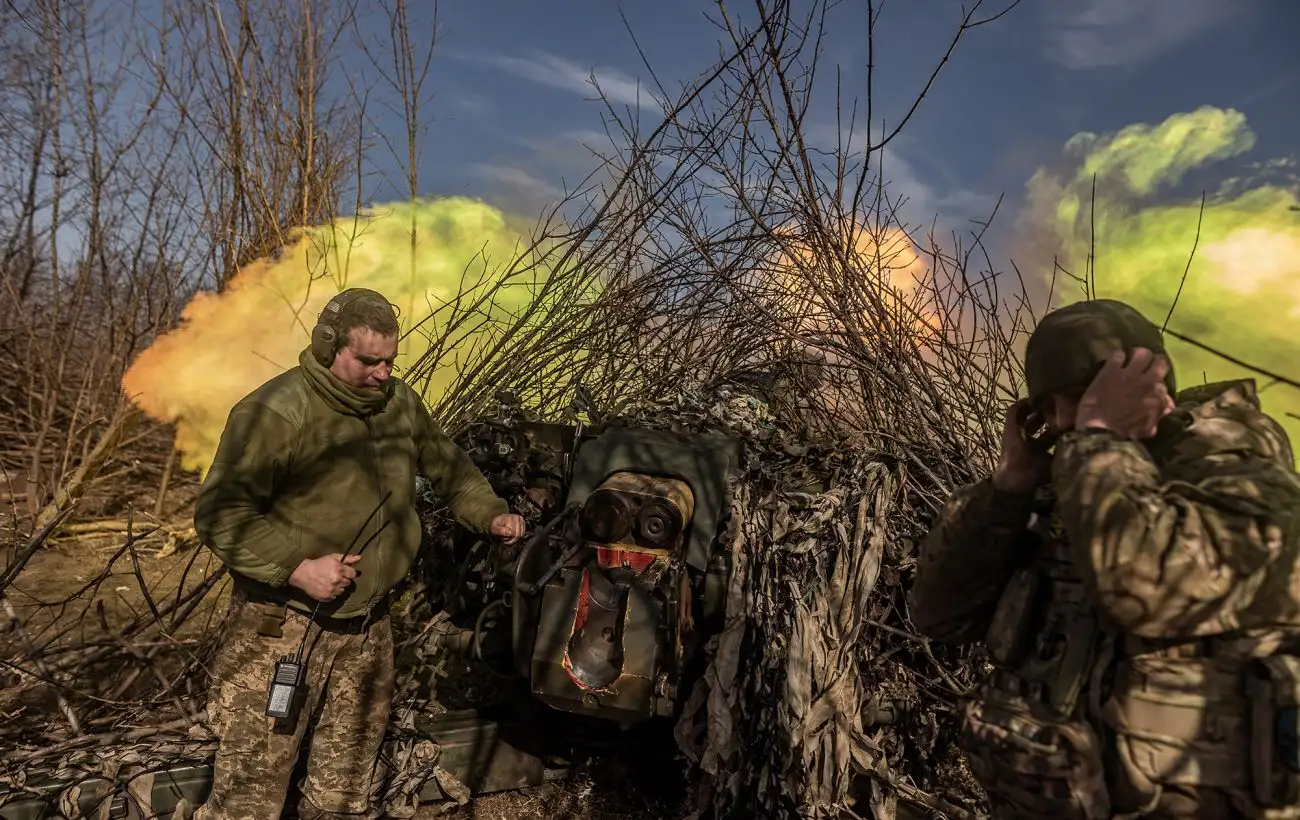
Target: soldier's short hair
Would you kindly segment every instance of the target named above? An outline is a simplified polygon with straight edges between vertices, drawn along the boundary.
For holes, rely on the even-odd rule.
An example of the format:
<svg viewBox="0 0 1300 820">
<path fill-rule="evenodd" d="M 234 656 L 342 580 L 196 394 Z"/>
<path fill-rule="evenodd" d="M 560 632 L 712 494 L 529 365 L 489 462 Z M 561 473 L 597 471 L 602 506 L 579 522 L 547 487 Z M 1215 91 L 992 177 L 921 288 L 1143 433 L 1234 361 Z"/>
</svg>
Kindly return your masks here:
<svg viewBox="0 0 1300 820">
<path fill-rule="evenodd" d="M 399 327 L 395 310 L 389 302 L 376 294 L 374 298 L 366 294 L 344 304 L 336 322 L 343 344 L 349 344 L 351 340 L 349 334 L 353 328 L 364 327 L 383 335 L 398 335 Z"/>
</svg>

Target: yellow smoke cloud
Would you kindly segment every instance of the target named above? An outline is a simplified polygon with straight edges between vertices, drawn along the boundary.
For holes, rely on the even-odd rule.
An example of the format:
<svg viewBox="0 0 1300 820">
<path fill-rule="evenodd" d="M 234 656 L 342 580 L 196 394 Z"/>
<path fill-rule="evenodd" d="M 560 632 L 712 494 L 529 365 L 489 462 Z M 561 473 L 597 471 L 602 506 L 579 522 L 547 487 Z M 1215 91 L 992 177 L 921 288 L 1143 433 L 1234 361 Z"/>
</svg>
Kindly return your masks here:
<svg viewBox="0 0 1300 820">
<path fill-rule="evenodd" d="M 333 224 L 303 229 L 276 258 L 259 260 L 241 269 L 222 292 L 198 292 L 185 308 L 178 327 L 160 338 L 134 361 L 122 380 L 123 389 L 142 410 L 156 420 L 175 423 L 183 467 L 207 473 L 229 411 L 237 401 L 267 380 L 297 365 L 299 353 L 307 346 L 316 317 L 329 299 L 347 287 L 368 287 L 383 294 L 400 309 L 400 328 L 405 335 L 396 365 L 399 375 L 429 349 L 429 340 L 443 331 L 448 312 L 440 308 L 459 298 L 463 306 L 492 291 L 492 297 L 476 312 L 500 320 L 533 302 L 545 278 L 540 271 L 529 271 L 526 283 L 496 287 L 502 270 L 525 248 L 526 239 L 503 213 L 481 202 L 461 197 L 382 206 L 359 216 L 339 218 Z M 457 376 L 451 367 L 436 370 L 423 392 L 432 400 Z M 418 321 L 419 330 L 405 334 Z"/>
<path fill-rule="evenodd" d="M 1042 169 L 1030 180 L 1024 226 L 1039 252 L 1051 251 L 1074 275 L 1083 275 L 1095 228 L 1095 295 L 1127 301 L 1160 325 L 1177 299 L 1168 328 L 1256 366 L 1292 379 L 1300 379 L 1295 328 L 1300 327 L 1300 207 L 1295 188 L 1237 178 L 1226 180 L 1220 190 L 1207 198 L 1196 243 L 1200 196 L 1170 201 L 1167 191 L 1184 180 L 1189 172 L 1244 154 L 1255 146 L 1255 137 L 1240 112 L 1207 107 L 1173 116 L 1156 125 L 1133 125 L 1109 135 L 1079 134 L 1065 146 L 1074 167 L 1066 171 Z M 1300 389 L 1276 382 L 1168 336 L 1167 345 L 1182 385 L 1255 377 L 1266 410 L 1286 426 L 1294 447 L 1300 448 Z M 1082 289 L 1057 277 L 1054 304 L 1083 299 Z M 1092 199 L 1093 173 L 1097 174 L 1095 207 Z M 1050 275 L 1050 263 L 1039 266 Z"/>
</svg>

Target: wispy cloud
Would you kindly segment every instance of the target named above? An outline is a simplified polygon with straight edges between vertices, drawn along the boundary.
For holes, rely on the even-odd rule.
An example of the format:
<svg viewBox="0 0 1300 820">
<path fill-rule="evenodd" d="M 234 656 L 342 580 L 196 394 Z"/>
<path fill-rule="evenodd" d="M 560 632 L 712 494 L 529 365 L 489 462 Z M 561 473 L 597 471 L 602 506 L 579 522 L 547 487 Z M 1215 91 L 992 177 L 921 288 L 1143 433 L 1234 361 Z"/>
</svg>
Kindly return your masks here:
<svg viewBox="0 0 1300 820">
<path fill-rule="evenodd" d="M 1127 67 L 1151 59 L 1189 42 L 1227 20 L 1240 15 L 1252 4 L 1247 0 L 1228 2 L 1221 0 L 1074 0 L 1053 4 L 1049 17 L 1048 56 L 1065 68 L 1079 70 Z"/>
<path fill-rule="evenodd" d="M 494 112 L 494 106 L 490 98 L 482 94 L 466 89 L 454 89 L 449 96 L 449 101 L 455 110 L 471 115 L 486 115 Z"/>
<path fill-rule="evenodd" d="M 512 199 L 532 206 L 558 201 L 564 197 L 563 190 L 529 171 L 510 165 L 491 163 L 471 163 L 467 170 L 472 176 L 494 184 Z"/>
<path fill-rule="evenodd" d="M 882 159 L 883 178 L 890 201 L 898 201 L 898 218 L 919 237 L 928 236 L 931 230 L 935 232 L 934 241 L 941 241 L 953 231 L 964 236 L 989 219 L 996 204 L 996 196 L 960 186 L 951 182 L 945 184 L 933 180 L 934 174 L 924 174 L 919 166 L 933 164 L 922 161 L 923 157 L 914 148 L 901 148 L 886 150 Z"/>
<path fill-rule="evenodd" d="M 617 69 L 606 67 L 588 68 L 566 58 L 550 53 L 537 51 L 527 56 L 494 55 L 476 56 L 470 58 L 531 81 L 554 88 L 582 95 L 594 99 L 600 94 L 613 103 L 634 106 L 643 106 L 662 110 L 663 106 L 646 87 L 638 83 L 636 79 Z"/>
<path fill-rule="evenodd" d="M 569 175 L 579 174 L 584 175 L 596 170 L 604 163 L 601 157 L 609 157 L 621 143 L 612 142 L 609 135 L 590 129 L 576 129 L 543 136 L 523 136 L 518 142 L 532 152 L 538 161 L 554 167 Z"/>
</svg>

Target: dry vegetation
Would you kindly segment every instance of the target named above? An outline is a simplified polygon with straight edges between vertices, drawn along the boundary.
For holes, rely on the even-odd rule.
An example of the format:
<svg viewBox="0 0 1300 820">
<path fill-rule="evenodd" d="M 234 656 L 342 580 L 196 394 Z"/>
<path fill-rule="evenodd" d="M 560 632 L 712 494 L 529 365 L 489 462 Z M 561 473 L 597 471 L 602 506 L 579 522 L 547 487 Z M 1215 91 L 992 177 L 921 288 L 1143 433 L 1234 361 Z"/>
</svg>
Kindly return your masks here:
<svg viewBox="0 0 1300 820">
<path fill-rule="evenodd" d="M 725 47 L 718 63 L 683 89 L 652 88 L 659 105 L 640 112 L 605 105 L 610 147 L 593 155 L 593 175 L 539 220 L 532 246 L 482 275 L 490 287 L 436 309 L 431 350 L 407 374 L 414 382 L 448 366 L 463 374 L 433 409 L 452 427 L 484 407 L 496 386 L 517 384 L 540 416 L 561 417 L 579 378 L 597 406 L 635 412 L 691 388 L 707 393 L 738 370 L 773 371 L 783 386 L 771 399 L 783 440 L 754 446 L 777 457 L 753 476 L 797 469 L 847 482 L 780 513 L 826 543 L 839 562 L 804 555 L 758 562 L 747 594 L 778 595 L 786 582 L 849 586 L 852 613 L 824 632 L 836 658 L 862 673 L 834 686 L 811 659 L 808 693 L 816 699 L 834 687 L 845 721 L 826 736 L 796 738 L 770 716 L 737 720 L 734 738 L 705 737 L 695 776 L 723 785 L 706 798 L 726 812 L 748 788 L 772 814 L 796 809 L 776 773 L 721 747 L 761 736 L 795 750 L 784 765 L 818 815 L 857 791 L 884 811 L 895 796 L 966 816 L 932 794 L 970 797 L 957 761 L 940 759 L 948 713 L 971 679 L 968 656 L 931 647 L 910 630 L 904 596 L 915 541 L 947 492 L 986 469 L 1007 389 L 1018 377 L 1012 349 L 1026 305 L 982 251 L 979 235 L 934 237 L 900 224 L 880 156 L 911 116 L 882 131 L 868 93 L 843 114 L 839 145 L 814 145 L 804 126 L 819 80 L 819 48 L 835 3 L 718 3 L 713 19 Z M 0 582 L 3 623 L 3 766 L 10 774 L 37 763 L 86 766 L 85 750 L 152 749 L 130 760 L 201 754 L 204 667 L 224 585 L 220 566 L 186 539 L 194 479 L 178 470 L 169 427 L 142 416 L 118 389 L 124 370 L 200 288 L 220 289 L 245 263 L 276 253 L 295 228 L 359 210 L 386 164 L 406 169 L 396 188 L 415 196 L 432 42 L 417 42 L 401 0 L 349 0 L 296 4 L 241 0 L 162 4 L 163 14 L 95 0 L 13 0 L 0 13 L 0 291 L 11 308 L 0 313 L 3 500 L 8 536 Z M 731 709 L 748 686 L 789 673 L 800 607 L 778 601 L 752 621 L 732 623 L 762 662 L 730 679 Z M 910 701 L 921 722 L 884 737 L 866 738 L 859 709 L 881 694 Z M 477 301 L 540 270 L 548 275 L 531 307 L 505 320 L 486 319 Z M 371 75 L 340 77 L 340 52 L 359 47 L 356 21 L 362 13 L 390 19 L 387 42 L 366 41 Z M 773 536 L 776 501 L 755 497 L 738 518 L 752 543 L 801 543 L 798 528 Z M 404 140 L 370 143 L 367 123 L 378 105 L 403 113 Z M 976 2 L 952 38 L 952 48 L 1009 9 Z M 828 759 L 837 776 L 815 774 Z"/>
</svg>

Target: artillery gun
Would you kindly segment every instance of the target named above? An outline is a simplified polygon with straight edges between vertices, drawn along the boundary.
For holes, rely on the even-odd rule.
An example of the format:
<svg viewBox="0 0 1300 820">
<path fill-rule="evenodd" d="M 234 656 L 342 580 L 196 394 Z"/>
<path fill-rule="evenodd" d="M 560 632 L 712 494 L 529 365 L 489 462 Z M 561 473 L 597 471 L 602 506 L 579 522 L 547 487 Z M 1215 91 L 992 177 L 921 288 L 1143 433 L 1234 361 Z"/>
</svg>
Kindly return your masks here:
<svg viewBox="0 0 1300 820">
<path fill-rule="evenodd" d="M 443 634 L 443 645 L 463 649 L 501 676 L 526 682 L 530 697 L 560 713 L 591 718 L 622 727 L 675 715 L 705 640 L 721 628 L 730 556 L 720 546 L 729 513 L 730 487 L 743 457 L 739 441 L 722 435 L 683 434 L 612 423 L 557 425 L 526 420 L 517 407 L 502 401 L 502 412 L 471 425 L 460 442 L 502 496 L 515 498 L 534 513 L 533 534 L 518 548 L 497 546 L 472 585 L 460 583 L 482 542 L 455 550 L 463 557 L 449 594 L 478 591 L 477 600 L 448 606 L 466 626 Z"/>
</svg>

